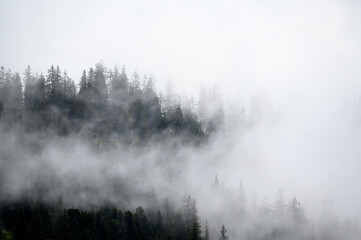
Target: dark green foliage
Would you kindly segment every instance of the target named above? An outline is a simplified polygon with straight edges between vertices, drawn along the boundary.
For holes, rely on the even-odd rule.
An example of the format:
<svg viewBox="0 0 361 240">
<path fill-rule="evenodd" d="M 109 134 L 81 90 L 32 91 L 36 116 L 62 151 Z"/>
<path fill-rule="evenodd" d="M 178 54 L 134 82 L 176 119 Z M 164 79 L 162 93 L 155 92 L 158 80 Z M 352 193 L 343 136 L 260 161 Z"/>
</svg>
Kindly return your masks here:
<svg viewBox="0 0 361 240">
<path fill-rule="evenodd" d="M 9 70 L 7 71 L 1 66 L 0 71 L 0 117 L 3 121 L 9 124 L 10 123 L 18 122 L 22 117 L 22 102 L 23 100 L 22 85 L 19 73 L 13 73 Z"/>
<path fill-rule="evenodd" d="M 141 80 L 138 74 L 134 73 L 131 81 L 129 81 L 124 66 L 120 73 L 116 67 L 113 72 L 99 62 L 94 69 L 90 68 L 87 74 L 84 69 L 79 85 L 79 92 L 74 82 L 65 71 L 61 72 L 60 67 L 51 66 L 46 75 L 33 73 L 29 65 L 25 70 L 23 78 L 24 86 L 24 91 L 19 74 L 6 71 L 4 67 L 0 67 L 0 121 L 11 125 L 17 123 L 27 131 L 41 131 L 54 133 L 58 135 L 79 134 L 86 137 L 99 148 L 119 146 L 144 146 L 151 143 L 150 139 L 163 141 L 175 136 L 180 137 L 184 142 L 199 143 L 204 137 L 203 127 L 198 120 L 198 116 L 188 110 L 183 109 L 180 104 L 165 104 L 170 107 L 162 109 L 160 99 L 153 89 L 153 79 L 146 76 Z"/>
<path fill-rule="evenodd" d="M 166 240 L 177 239 L 181 240 L 190 239 L 201 239 L 201 226 L 198 221 L 198 218 L 194 218 L 191 222 L 185 224 L 183 211 L 178 212 L 173 210 L 168 206 L 167 225 L 164 224 L 162 214 L 160 210 L 151 209 L 145 210 L 141 207 L 136 208 L 135 212 L 128 211 L 123 215 L 122 211 L 112 208 L 102 208 L 97 210 L 63 209 L 61 207 L 61 198 L 60 200 L 53 203 L 29 202 L 5 203 L 0 204 L 0 240 L 5 239 L 62 239 L 71 240 L 75 239 L 110 240 L 120 239 L 127 240 Z M 191 200 L 190 205 L 194 204 L 193 198 L 186 198 Z M 149 215 L 155 213 L 153 218 Z"/>
<path fill-rule="evenodd" d="M 189 231 L 188 234 L 187 240 L 200 240 L 202 239 L 201 234 L 202 234 L 201 227 L 201 226 L 197 219 L 194 219 L 193 223 L 192 223 Z"/>
<path fill-rule="evenodd" d="M 148 240 L 157 239 L 162 240 L 173 239 L 171 230 L 161 227 L 158 222 L 150 222 L 147 217 L 142 207 L 138 207 L 134 213 L 128 211 L 124 214 L 116 209 L 103 208 L 96 211 L 88 211 L 76 209 L 69 209 L 65 210 L 57 209 L 50 205 L 45 205 L 41 203 L 15 203 L 2 205 L 0 209 L 0 240 L 7 239 L 35 239 L 39 240 L 44 239 L 64 239 L 68 240 L 79 239 L 106 240 Z M 182 239 L 186 239 L 185 235 Z"/>
<path fill-rule="evenodd" d="M 136 227 L 138 227 L 135 222 L 133 215 L 130 211 L 127 211 L 125 214 L 125 239 L 128 240 L 138 240 L 139 238 L 139 232 L 138 234 L 139 229 Z"/>
</svg>

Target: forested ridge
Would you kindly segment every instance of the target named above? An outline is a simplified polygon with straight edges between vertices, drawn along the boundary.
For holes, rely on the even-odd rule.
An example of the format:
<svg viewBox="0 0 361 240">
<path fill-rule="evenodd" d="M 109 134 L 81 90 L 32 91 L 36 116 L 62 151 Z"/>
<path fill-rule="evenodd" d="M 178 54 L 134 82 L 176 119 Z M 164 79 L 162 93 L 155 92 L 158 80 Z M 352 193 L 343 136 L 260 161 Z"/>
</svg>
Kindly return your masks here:
<svg viewBox="0 0 361 240">
<path fill-rule="evenodd" d="M 64 136 L 74 134 L 80 134 L 93 141 L 96 146 L 119 146 L 142 145 L 150 139 L 154 141 L 163 141 L 168 138 L 181 136 L 184 140 L 199 143 L 209 135 L 223 119 L 223 111 L 219 111 L 207 119 L 198 113 L 203 111 L 200 107 L 198 112 L 182 107 L 180 99 L 172 99 L 157 95 L 154 89 L 152 77 L 140 77 L 136 71 L 129 80 L 124 65 L 120 71 L 116 66 L 113 70 L 105 67 L 102 63 L 98 63 L 95 67 L 83 72 L 78 85 L 68 75 L 66 71 L 62 71 L 59 66 L 51 66 L 46 75 L 36 73 L 28 66 L 25 70 L 22 78 L 19 73 L 0 67 L 0 118 L 3 125 L 12 127 L 16 124 L 27 132 L 37 132 L 42 131 L 51 132 L 59 136 Z"/>
<path fill-rule="evenodd" d="M 330 201 L 323 204 L 320 217 L 307 216 L 307 211 L 296 197 L 286 198 L 282 189 L 277 190 L 274 200 L 258 199 L 254 196 L 247 195 L 242 180 L 236 189 L 230 188 L 216 176 L 214 181 L 209 181 L 207 170 L 219 167 L 216 162 L 222 164 L 224 153 L 232 140 L 224 137 L 231 132 L 244 134 L 255 126 L 265 114 L 258 99 L 253 99 L 247 118 L 243 109 L 233 112 L 237 120 L 227 119 L 216 89 L 208 93 L 202 88 L 198 101 L 176 97 L 169 91 L 164 94 L 155 92 L 152 76 L 140 77 L 136 72 L 129 78 L 125 67 L 112 69 L 99 62 L 95 67 L 83 72 L 78 85 L 58 66 L 51 66 L 46 74 L 38 74 L 28 66 L 22 74 L 0 67 L 0 132 L 2 139 L 0 146 L 0 239 L 67 239 L 184 240 L 235 239 L 258 240 L 360 240 L 361 230 L 357 221 L 339 219 L 333 210 Z M 212 143 L 212 136 L 227 132 Z M 204 205 L 196 205 L 196 199 Z M 271 126 L 275 122 L 272 114 Z M 237 151 L 233 157 L 239 158 Z"/>
<path fill-rule="evenodd" d="M 83 72 L 78 85 L 70 78 L 65 70 L 61 71 L 59 66 L 51 66 L 46 75 L 34 73 L 29 65 L 22 75 L 0 66 L 0 120 L 3 137 L 15 136 L 19 139 L 21 147 L 26 149 L 36 157 L 48 143 L 46 139 L 71 138 L 78 137 L 84 142 L 89 142 L 92 150 L 118 149 L 124 151 L 135 147 L 139 149 L 154 144 L 174 141 L 195 146 L 205 141 L 223 120 L 223 113 L 221 109 L 210 117 L 206 117 L 199 108 L 200 115 L 194 109 L 181 107 L 181 99 L 170 96 L 158 96 L 154 89 L 152 77 L 141 77 L 135 72 L 129 80 L 124 65 L 121 70 L 107 68 L 100 62 L 95 67 Z M 123 213 L 114 203 L 105 203 L 77 208 L 69 208 L 69 201 L 63 206 L 61 192 L 57 193 L 57 200 L 47 199 L 49 188 L 56 192 L 56 187 L 50 183 L 37 182 L 27 194 L 21 193 L 19 197 L 9 198 L 0 197 L 0 239 L 149 239 L 201 239 L 201 229 L 194 200 L 190 197 L 184 199 L 184 205 L 179 209 L 170 206 L 167 201 L 161 206 L 157 204 L 162 211 L 154 206 L 145 210 L 141 207 Z M 115 189 L 123 188 L 119 194 L 126 195 L 119 197 L 133 199 L 131 185 L 120 184 L 113 179 L 107 184 Z M 12 161 L 28 161 L 25 159 L 19 160 L 12 156 L 12 151 L 6 148 L 0 153 L 5 164 Z M 120 206 L 128 205 L 124 202 L 119 202 Z M 1 189 L 5 190 L 5 186 L 0 183 Z M 80 187 L 74 182 L 75 188 Z"/>
</svg>

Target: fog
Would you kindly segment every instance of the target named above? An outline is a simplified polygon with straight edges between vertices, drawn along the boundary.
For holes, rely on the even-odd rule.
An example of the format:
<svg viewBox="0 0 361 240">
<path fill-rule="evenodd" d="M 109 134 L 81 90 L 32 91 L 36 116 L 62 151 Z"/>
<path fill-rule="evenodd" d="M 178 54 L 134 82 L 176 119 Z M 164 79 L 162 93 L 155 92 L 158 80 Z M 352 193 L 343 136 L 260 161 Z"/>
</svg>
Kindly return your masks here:
<svg viewBox="0 0 361 240">
<path fill-rule="evenodd" d="M 195 197 L 201 220 L 218 213 L 223 206 L 220 199 L 212 201 L 212 186 L 217 176 L 226 189 L 236 189 L 242 180 L 248 200 L 260 203 L 266 198 L 269 204 L 273 204 L 278 189 L 283 188 L 287 201 L 296 196 L 304 208 L 308 217 L 316 221 L 320 216 L 325 200 L 331 200 L 336 213 L 342 219 L 359 219 L 361 215 L 361 147 L 361 44 L 361 4 L 357 1 L 242 1 L 187 1 L 179 2 L 159 1 L 0 1 L 0 65 L 21 73 L 29 63 L 35 71 L 46 73 L 51 64 L 61 65 L 76 82 L 80 81 L 82 70 L 101 60 L 108 66 L 125 65 L 130 76 L 133 70 L 154 76 L 157 93 L 166 91 L 167 82 L 171 81 L 175 92 L 181 95 L 199 97 L 199 86 L 211 87 L 215 83 L 220 87 L 227 124 L 203 145 L 195 147 L 186 145 L 176 139 L 166 147 L 156 143 L 148 150 L 122 150 L 96 151 L 77 135 L 61 138 L 44 137 L 49 140 L 43 143 L 41 134 L 18 135 L 18 130 L 1 130 L 0 157 L 2 199 L 13 199 L 34 194 L 34 189 L 51 188 L 45 191 L 45 198 L 56 199 L 61 195 L 68 206 L 82 206 L 90 207 L 109 203 L 130 208 L 146 204 L 148 194 L 152 190 L 159 202 L 167 198 L 179 203 L 187 194 Z M 247 126 L 238 121 L 231 121 L 234 112 L 244 107 Z M 31 144 L 33 138 L 43 146 L 38 152 L 20 146 Z"/>
<path fill-rule="evenodd" d="M 349 91 L 358 85 L 357 77 L 360 73 L 357 67 L 360 61 L 359 47 L 360 33 L 358 28 L 360 7 L 358 1 L 299 1 L 292 3 L 285 1 L 265 1 L 256 3 L 252 1 L 229 1 L 222 3 L 215 1 L 203 1 L 178 3 L 165 1 L 139 1 L 135 2 L 123 1 L 107 1 L 103 2 L 91 1 L 64 1 L 60 2 L 46 1 L 1 1 L 1 54 L 0 62 L 10 68 L 21 72 L 26 65 L 31 64 L 34 69 L 45 72 L 51 63 L 63 66 L 76 81 L 81 77 L 81 70 L 101 60 L 109 65 L 124 64 L 130 69 L 136 69 L 140 72 L 153 73 L 162 87 L 170 77 L 183 90 L 191 91 L 202 82 L 221 82 L 226 91 L 248 94 L 256 89 L 271 91 L 277 94 L 284 89 L 298 91 L 320 90 L 327 83 L 329 89 L 338 90 L 340 86 Z"/>
</svg>

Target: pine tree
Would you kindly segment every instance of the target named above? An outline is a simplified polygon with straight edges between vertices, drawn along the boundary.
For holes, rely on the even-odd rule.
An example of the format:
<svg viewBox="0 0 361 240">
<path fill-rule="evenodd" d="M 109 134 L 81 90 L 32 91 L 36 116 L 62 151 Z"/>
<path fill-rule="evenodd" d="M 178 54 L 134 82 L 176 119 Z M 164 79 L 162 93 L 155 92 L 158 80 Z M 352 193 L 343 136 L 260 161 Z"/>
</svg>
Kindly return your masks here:
<svg viewBox="0 0 361 240">
<path fill-rule="evenodd" d="M 12 77 L 11 89 L 10 94 L 11 97 L 9 102 L 9 106 L 11 110 L 12 119 L 13 121 L 17 121 L 21 119 L 22 113 L 23 101 L 23 97 L 22 84 L 21 79 L 19 73 L 15 73 Z"/>
<path fill-rule="evenodd" d="M 228 238 L 227 233 L 226 235 L 227 231 L 224 225 L 225 224 L 223 224 L 221 228 L 221 232 L 220 230 L 221 234 L 221 237 L 220 235 L 219 240 L 227 240 Z"/>
<path fill-rule="evenodd" d="M 304 221 L 304 214 L 301 205 L 302 204 L 298 201 L 297 200 L 295 196 L 290 202 L 288 206 L 288 210 L 290 215 L 295 222 L 298 223 L 302 222 L 303 219 Z"/>
<path fill-rule="evenodd" d="M 198 113 L 199 119 L 203 127 L 204 125 L 205 127 L 206 120 L 207 122 L 209 112 L 208 99 L 208 94 L 206 88 L 203 86 L 202 86 L 199 93 L 198 106 Z"/>
<path fill-rule="evenodd" d="M 45 110 L 46 100 L 46 80 L 43 74 L 40 74 L 40 76 L 37 81 L 36 84 L 36 91 L 35 89 L 36 95 L 36 106 L 35 111 L 37 112 Z"/>
<path fill-rule="evenodd" d="M 95 92 L 94 88 L 95 82 L 95 73 L 93 68 L 90 68 L 88 72 L 87 79 L 87 83 L 86 102 L 92 103 L 92 104 L 96 103 Z"/>
<path fill-rule="evenodd" d="M 119 71 L 117 67 L 115 67 L 111 77 L 111 100 L 112 104 L 116 106 L 120 106 L 125 105 L 129 97 L 128 88 L 129 83 L 125 68 L 123 65 L 122 71 L 120 74 Z"/>
<path fill-rule="evenodd" d="M 196 204 L 195 200 L 188 196 L 183 201 L 183 217 L 184 223 L 187 229 L 189 229 L 191 225 L 192 224 L 197 220 L 198 220 Z"/>
<path fill-rule="evenodd" d="M 210 240 L 210 235 L 208 227 L 208 224 L 206 220 L 205 232 L 204 239 L 205 240 Z"/>
<path fill-rule="evenodd" d="M 119 92 L 121 88 L 120 87 L 120 76 L 119 71 L 117 67 L 115 67 L 113 73 L 110 69 L 110 86 L 111 84 L 110 95 L 111 103 L 114 105 L 118 105 L 119 97 Z"/>
<path fill-rule="evenodd" d="M 106 82 L 105 73 L 105 68 L 103 64 L 102 63 L 98 63 L 97 65 L 96 63 L 96 68 L 94 76 L 95 77 L 93 89 L 94 93 L 95 103 L 99 106 L 97 107 L 102 108 L 107 105 L 108 99 L 108 90 Z"/>
<path fill-rule="evenodd" d="M 31 69 L 32 68 L 28 65 L 24 72 L 24 105 L 25 111 L 31 112 L 29 111 L 31 111 L 35 108 L 34 103 L 35 105 L 34 101 L 36 89 L 36 81 Z"/>
<path fill-rule="evenodd" d="M 127 211 L 125 214 L 124 219 L 125 217 L 125 239 L 128 240 L 138 240 L 139 238 L 138 233 L 138 229 L 136 228 L 135 221 L 133 215 L 130 211 Z"/>
<path fill-rule="evenodd" d="M 5 76 L 6 74 L 5 67 L 1 66 L 0 69 L 0 89 L 3 89 L 5 84 Z"/>
<path fill-rule="evenodd" d="M 68 75 L 66 71 L 64 69 L 63 76 L 62 84 L 63 86 L 63 90 L 64 94 L 67 99 L 68 100 L 74 98 L 75 98 L 76 94 L 76 86 L 74 82 Z"/>
<path fill-rule="evenodd" d="M 82 75 L 79 85 L 78 99 L 82 100 L 83 101 L 87 98 L 88 84 L 87 75 L 86 77 L 86 72 L 84 69 Z"/>
<path fill-rule="evenodd" d="M 1 81 L 0 97 L 1 107 L 1 114 L 8 123 L 13 123 L 21 119 L 23 95 L 22 94 L 22 85 L 19 73 L 12 73 L 11 70 L 7 70 L 5 73 L 3 68 L 0 75 L 1 75 Z"/>
<path fill-rule="evenodd" d="M 200 240 L 202 239 L 201 234 L 202 234 L 201 227 L 200 223 L 199 223 L 197 218 L 195 218 L 192 223 L 190 229 L 188 233 L 188 237 L 187 240 Z"/>
<path fill-rule="evenodd" d="M 283 189 L 279 189 L 276 194 L 276 200 L 275 198 L 274 208 L 276 216 L 277 217 L 281 218 L 283 217 L 286 206 L 284 196 L 284 191 Z"/>
<path fill-rule="evenodd" d="M 48 72 L 46 79 L 46 83 L 45 85 L 46 87 L 47 99 L 51 100 L 51 102 L 53 102 L 55 98 L 55 91 L 57 83 L 56 84 L 57 79 L 56 74 L 57 74 L 55 69 L 53 65 L 52 65 Z"/>
<path fill-rule="evenodd" d="M 145 108 L 145 112 L 149 129 L 151 133 L 155 133 L 160 129 L 162 120 L 162 115 L 161 108 L 158 96 L 157 95 L 154 91 L 153 88 L 153 82 L 152 78 L 149 78 L 145 88 L 144 91 Z"/>
<path fill-rule="evenodd" d="M 133 74 L 131 83 L 130 84 L 130 92 L 131 96 L 135 97 L 136 98 L 141 96 L 142 92 L 140 81 L 140 78 L 137 72 L 135 71 Z"/>
<path fill-rule="evenodd" d="M 122 90 L 124 94 L 124 95 L 128 96 L 129 90 L 129 81 L 126 73 L 126 69 L 124 65 L 123 64 L 122 69 L 120 76 L 120 86 L 119 86 Z"/>
<path fill-rule="evenodd" d="M 180 105 L 177 105 L 175 109 L 173 119 L 172 119 L 174 130 L 177 133 L 181 132 L 184 126 L 184 118 L 182 109 Z"/>
</svg>

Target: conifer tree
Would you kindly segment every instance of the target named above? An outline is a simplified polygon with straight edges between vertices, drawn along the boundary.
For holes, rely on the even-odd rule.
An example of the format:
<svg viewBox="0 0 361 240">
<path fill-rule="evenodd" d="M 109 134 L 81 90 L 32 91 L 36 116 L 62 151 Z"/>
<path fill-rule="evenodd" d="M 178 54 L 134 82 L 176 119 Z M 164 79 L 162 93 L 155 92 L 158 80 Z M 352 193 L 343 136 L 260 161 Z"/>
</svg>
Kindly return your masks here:
<svg viewBox="0 0 361 240">
<path fill-rule="evenodd" d="M 99 108 L 105 107 L 108 101 L 108 90 L 106 82 L 105 73 L 105 68 L 103 64 L 102 63 L 98 63 L 97 65 L 96 63 L 96 69 L 94 75 L 95 80 L 94 78 L 93 92 L 95 100 Z"/>
<path fill-rule="evenodd" d="M 130 211 L 127 211 L 125 214 L 124 219 L 125 217 L 125 239 L 128 240 L 137 240 L 139 239 L 138 234 L 138 229 L 136 228 L 135 221 L 133 215 Z"/>
<path fill-rule="evenodd" d="M 195 220 L 198 220 L 196 204 L 195 200 L 188 196 L 183 201 L 183 218 L 186 228 L 189 229 L 191 225 L 192 224 L 193 224 Z"/>
<path fill-rule="evenodd" d="M 36 81 L 31 69 L 32 68 L 28 65 L 24 72 L 24 103 L 25 111 L 27 111 L 29 112 L 33 110 L 35 106 L 33 105 L 35 104 L 34 101 L 36 89 Z"/>
<path fill-rule="evenodd" d="M 79 99 L 83 101 L 87 98 L 88 84 L 87 75 L 86 77 L 86 72 L 84 69 L 83 71 L 79 85 L 78 99 Z"/>
<path fill-rule="evenodd" d="M 115 106 L 121 106 L 125 105 L 128 100 L 129 96 L 128 89 L 129 82 L 125 71 L 125 67 L 123 66 L 121 74 L 116 66 L 114 69 L 114 71 L 111 76 L 111 92 L 110 97 L 111 95 L 111 101 L 114 107 Z"/>
<path fill-rule="evenodd" d="M 221 237 L 220 235 L 219 240 L 228 240 L 228 237 L 226 233 L 227 233 L 227 231 L 224 225 L 224 223 L 221 228 L 221 232 L 220 230 L 221 234 Z"/>
<path fill-rule="evenodd" d="M 201 234 L 202 234 L 201 227 L 200 223 L 199 223 L 197 218 L 195 218 L 191 224 L 191 225 L 190 229 L 188 233 L 188 237 L 187 240 L 200 240 L 202 239 Z"/>
<path fill-rule="evenodd" d="M 286 207 L 284 195 L 284 191 L 283 189 L 279 189 L 276 194 L 276 197 L 274 205 L 274 209 L 276 217 L 281 218 L 283 217 Z"/>
<path fill-rule="evenodd" d="M 22 115 L 23 99 L 22 83 L 21 80 L 19 73 L 16 73 L 12 76 L 11 77 L 10 94 L 9 106 L 11 113 L 12 117 L 10 118 L 15 121 L 16 121 L 20 120 Z"/>
<path fill-rule="evenodd" d="M 205 232 L 204 239 L 205 240 L 210 240 L 210 235 L 208 227 L 208 224 L 206 220 Z"/>
</svg>

